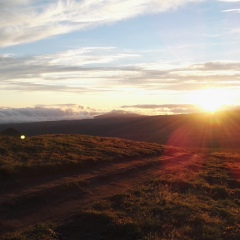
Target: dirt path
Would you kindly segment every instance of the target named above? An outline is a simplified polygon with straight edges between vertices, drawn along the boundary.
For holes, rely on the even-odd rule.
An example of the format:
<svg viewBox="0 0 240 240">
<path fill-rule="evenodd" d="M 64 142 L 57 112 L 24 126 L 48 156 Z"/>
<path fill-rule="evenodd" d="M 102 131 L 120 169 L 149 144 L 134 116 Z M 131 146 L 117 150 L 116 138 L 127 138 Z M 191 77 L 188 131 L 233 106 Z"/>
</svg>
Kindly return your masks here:
<svg viewBox="0 0 240 240">
<path fill-rule="evenodd" d="M 42 179 L 42 181 L 32 182 L 29 185 L 21 186 L 13 191 L 0 195 L 0 235 L 18 230 L 42 221 L 51 221 L 60 222 L 93 202 L 127 190 L 146 181 L 153 179 L 159 176 L 164 172 L 177 168 L 190 168 L 201 161 L 201 156 L 192 154 L 183 153 L 173 156 L 164 156 L 126 161 L 112 163 L 107 166 L 101 167 L 92 171 L 75 174 L 65 174 L 53 179 Z"/>
</svg>

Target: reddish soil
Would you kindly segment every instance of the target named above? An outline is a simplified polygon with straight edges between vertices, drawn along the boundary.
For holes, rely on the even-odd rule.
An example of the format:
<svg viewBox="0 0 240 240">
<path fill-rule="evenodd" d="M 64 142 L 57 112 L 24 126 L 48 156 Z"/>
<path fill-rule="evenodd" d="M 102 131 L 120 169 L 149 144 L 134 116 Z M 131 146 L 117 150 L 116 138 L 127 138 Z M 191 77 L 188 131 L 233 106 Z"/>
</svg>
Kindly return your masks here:
<svg viewBox="0 0 240 240">
<path fill-rule="evenodd" d="M 193 169 L 197 171 L 203 160 L 201 155 L 183 153 L 172 156 L 161 156 L 152 158 L 134 159 L 127 161 L 122 160 L 87 171 L 83 171 L 78 173 L 68 173 L 42 179 L 34 180 L 20 184 L 13 189 L 8 189 L 2 192 L 0 198 L 0 236 L 12 232 L 23 229 L 29 226 L 40 222 L 49 221 L 60 223 L 80 210 L 95 201 L 109 197 L 117 193 L 120 193 L 149 180 L 156 178 L 169 171 L 178 170 L 185 168 Z"/>
</svg>

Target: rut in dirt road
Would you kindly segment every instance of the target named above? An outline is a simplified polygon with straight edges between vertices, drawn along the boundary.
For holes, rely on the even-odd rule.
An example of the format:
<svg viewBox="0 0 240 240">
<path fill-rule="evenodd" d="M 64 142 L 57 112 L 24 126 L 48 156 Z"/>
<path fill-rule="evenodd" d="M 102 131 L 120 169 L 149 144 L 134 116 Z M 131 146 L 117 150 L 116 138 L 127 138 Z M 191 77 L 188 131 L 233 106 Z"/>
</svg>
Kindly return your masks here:
<svg viewBox="0 0 240 240">
<path fill-rule="evenodd" d="M 0 220 L 1 234 L 18 230 L 41 221 L 53 221 L 58 222 L 70 216 L 83 207 L 97 200 L 105 198 L 124 191 L 142 183 L 160 176 L 163 172 L 170 171 L 175 168 L 189 168 L 197 164 L 202 161 L 202 157 L 194 154 L 181 153 L 174 156 L 161 156 L 157 157 L 132 160 L 125 162 L 120 162 L 109 164 L 109 166 L 100 167 L 92 171 L 73 175 L 69 174 L 54 180 L 35 184 L 17 189 L 12 192 L 0 195 Z"/>
</svg>

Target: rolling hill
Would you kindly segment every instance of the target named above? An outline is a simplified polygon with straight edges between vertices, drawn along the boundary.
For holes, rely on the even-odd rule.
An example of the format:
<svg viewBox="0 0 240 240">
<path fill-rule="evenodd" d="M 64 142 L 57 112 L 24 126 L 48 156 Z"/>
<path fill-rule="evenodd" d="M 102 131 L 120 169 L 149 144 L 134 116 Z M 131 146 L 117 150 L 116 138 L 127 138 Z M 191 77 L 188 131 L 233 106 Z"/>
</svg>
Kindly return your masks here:
<svg viewBox="0 0 240 240">
<path fill-rule="evenodd" d="M 100 116 L 94 119 L 90 119 L 69 121 L 64 121 L 42 122 L 0 125 L 0 131 L 2 131 L 9 127 L 13 127 L 28 136 L 47 134 L 80 134 L 96 136 L 117 137 L 130 140 L 152 142 L 186 148 L 202 148 L 225 149 L 238 149 L 240 145 L 240 111 L 229 111 L 213 114 L 206 114 L 202 113 L 174 115 L 150 116 L 135 116 L 127 117 L 123 115 L 119 115 L 114 117 L 109 117 L 109 115 Z"/>
<path fill-rule="evenodd" d="M 134 239 L 151 240 L 182 239 L 189 240 L 193 239 L 202 240 L 239 240 L 240 234 L 240 154 L 228 153 L 199 154 L 178 148 L 149 143 L 110 138 L 75 135 L 47 135 L 35 136 L 22 139 L 11 136 L 0 136 L 0 239 L 5 240 L 95 240 L 99 239 L 112 240 L 127 240 Z"/>
</svg>

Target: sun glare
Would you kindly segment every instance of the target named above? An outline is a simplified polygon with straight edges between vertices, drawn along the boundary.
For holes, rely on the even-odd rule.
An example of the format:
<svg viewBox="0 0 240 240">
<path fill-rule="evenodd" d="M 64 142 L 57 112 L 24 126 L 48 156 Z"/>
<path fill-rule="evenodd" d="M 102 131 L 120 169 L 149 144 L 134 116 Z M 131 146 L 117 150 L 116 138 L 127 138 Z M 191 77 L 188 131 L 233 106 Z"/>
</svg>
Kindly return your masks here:
<svg viewBox="0 0 240 240">
<path fill-rule="evenodd" d="M 222 90 L 216 89 L 204 89 L 206 90 L 202 90 L 195 93 L 193 97 L 194 99 L 194 103 L 198 106 L 204 111 L 211 113 L 213 113 L 219 110 L 228 104 L 228 98 L 226 97 L 227 93 Z"/>
</svg>

